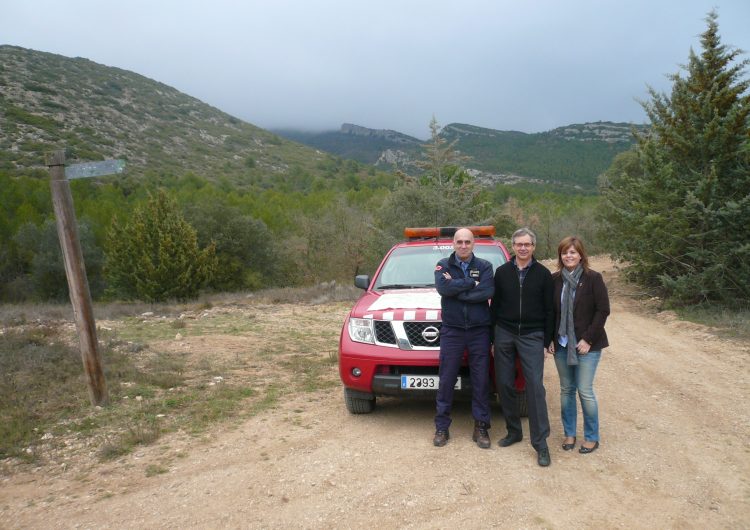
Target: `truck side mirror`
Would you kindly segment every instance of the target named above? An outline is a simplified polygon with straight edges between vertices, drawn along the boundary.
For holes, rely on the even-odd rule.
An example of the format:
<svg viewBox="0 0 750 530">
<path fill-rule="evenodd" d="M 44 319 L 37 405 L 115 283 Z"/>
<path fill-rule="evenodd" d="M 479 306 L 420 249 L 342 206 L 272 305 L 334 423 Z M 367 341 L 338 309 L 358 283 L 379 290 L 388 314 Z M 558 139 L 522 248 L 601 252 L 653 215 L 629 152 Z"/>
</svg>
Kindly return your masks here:
<svg viewBox="0 0 750 530">
<path fill-rule="evenodd" d="M 370 282 L 370 278 L 369 275 L 356 275 L 355 278 L 354 283 L 356 287 L 366 290 L 369 286 Z"/>
</svg>

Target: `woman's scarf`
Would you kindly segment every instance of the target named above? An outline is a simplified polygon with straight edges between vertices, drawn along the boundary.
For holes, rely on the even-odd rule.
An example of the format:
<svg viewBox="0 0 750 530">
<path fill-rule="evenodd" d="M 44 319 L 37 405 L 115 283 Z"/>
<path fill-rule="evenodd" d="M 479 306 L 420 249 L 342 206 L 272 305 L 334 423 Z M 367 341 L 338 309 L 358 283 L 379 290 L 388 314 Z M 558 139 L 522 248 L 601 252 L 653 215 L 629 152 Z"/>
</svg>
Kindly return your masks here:
<svg viewBox="0 0 750 530">
<path fill-rule="evenodd" d="M 584 271 L 580 264 L 571 272 L 564 268 L 561 270 L 563 280 L 563 284 L 560 322 L 558 330 L 558 334 L 562 336 L 567 336 L 567 365 L 573 366 L 578 365 L 577 352 L 577 339 L 575 335 L 573 309 L 574 311 L 574 298 L 576 289 L 581 276 Z"/>
</svg>

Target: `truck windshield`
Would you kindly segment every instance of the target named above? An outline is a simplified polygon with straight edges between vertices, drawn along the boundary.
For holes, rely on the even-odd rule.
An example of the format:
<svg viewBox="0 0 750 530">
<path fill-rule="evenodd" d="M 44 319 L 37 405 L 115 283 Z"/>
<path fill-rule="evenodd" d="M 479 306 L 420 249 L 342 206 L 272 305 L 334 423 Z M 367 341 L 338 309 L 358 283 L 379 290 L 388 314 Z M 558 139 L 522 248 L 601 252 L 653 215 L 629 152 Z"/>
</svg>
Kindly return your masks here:
<svg viewBox="0 0 750 530">
<path fill-rule="evenodd" d="M 432 246 L 423 246 L 401 247 L 394 250 L 389 256 L 382 268 L 374 286 L 375 290 L 388 289 L 404 289 L 434 286 L 434 274 L 435 266 L 439 260 L 450 255 L 454 251 L 450 245 L 434 245 Z M 495 269 L 506 261 L 504 254 L 498 246 L 492 245 L 475 245 L 474 251 L 475 255 L 490 262 Z"/>
</svg>

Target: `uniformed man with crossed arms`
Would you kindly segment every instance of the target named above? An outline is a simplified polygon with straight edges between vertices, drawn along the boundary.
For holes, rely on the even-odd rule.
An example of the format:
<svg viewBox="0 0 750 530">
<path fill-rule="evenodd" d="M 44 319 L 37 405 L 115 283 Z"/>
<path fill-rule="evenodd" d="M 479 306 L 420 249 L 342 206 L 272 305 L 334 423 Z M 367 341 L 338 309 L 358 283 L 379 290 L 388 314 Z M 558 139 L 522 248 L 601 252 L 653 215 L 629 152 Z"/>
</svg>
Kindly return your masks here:
<svg viewBox="0 0 750 530">
<path fill-rule="evenodd" d="M 440 338 L 439 386 L 436 401 L 435 432 L 433 444 L 439 447 L 444 446 L 449 439 L 450 415 L 455 387 L 464 351 L 468 351 L 472 396 L 472 412 L 475 422 L 472 438 L 480 448 L 489 448 L 491 444 L 488 432 L 490 425 L 490 408 L 489 401 L 490 381 L 489 376 L 491 319 L 488 302 L 494 293 L 493 270 L 491 263 L 474 255 L 474 235 L 468 228 L 460 228 L 454 233 L 453 244 L 454 251 L 450 256 L 439 261 L 435 269 L 435 285 L 441 297 L 442 320 Z"/>
</svg>

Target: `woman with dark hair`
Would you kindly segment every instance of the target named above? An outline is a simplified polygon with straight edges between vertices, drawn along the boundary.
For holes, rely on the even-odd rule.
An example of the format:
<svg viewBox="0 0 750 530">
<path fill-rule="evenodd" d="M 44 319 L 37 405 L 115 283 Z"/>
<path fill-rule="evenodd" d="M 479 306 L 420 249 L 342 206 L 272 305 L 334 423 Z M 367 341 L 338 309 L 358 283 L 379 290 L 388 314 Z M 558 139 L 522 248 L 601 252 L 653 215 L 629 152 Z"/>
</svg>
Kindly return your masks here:
<svg viewBox="0 0 750 530">
<path fill-rule="evenodd" d="M 558 246 L 558 271 L 553 275 L 554 287 L 555 329 L 554 338 L 548 350 L 553 354 L 560 379 L 561 415 L 565 438 L 562 445 L 563 450 L 573 450 L 576 444 L 577 418 L 576 393 L 580 399 L 584 423 L 584 439 L 578 453 L 586 454 L 595 451 L 599 446 L 598 404 L 593 389 L 593 381 L 601 355 L 601 350 L 609 345 L 604 326 L 610 311 L 608 293 L 601 274 L 589 268 L 588 258 L 582 241 L 573 235 L 563 239 Z"/>
</svg>

